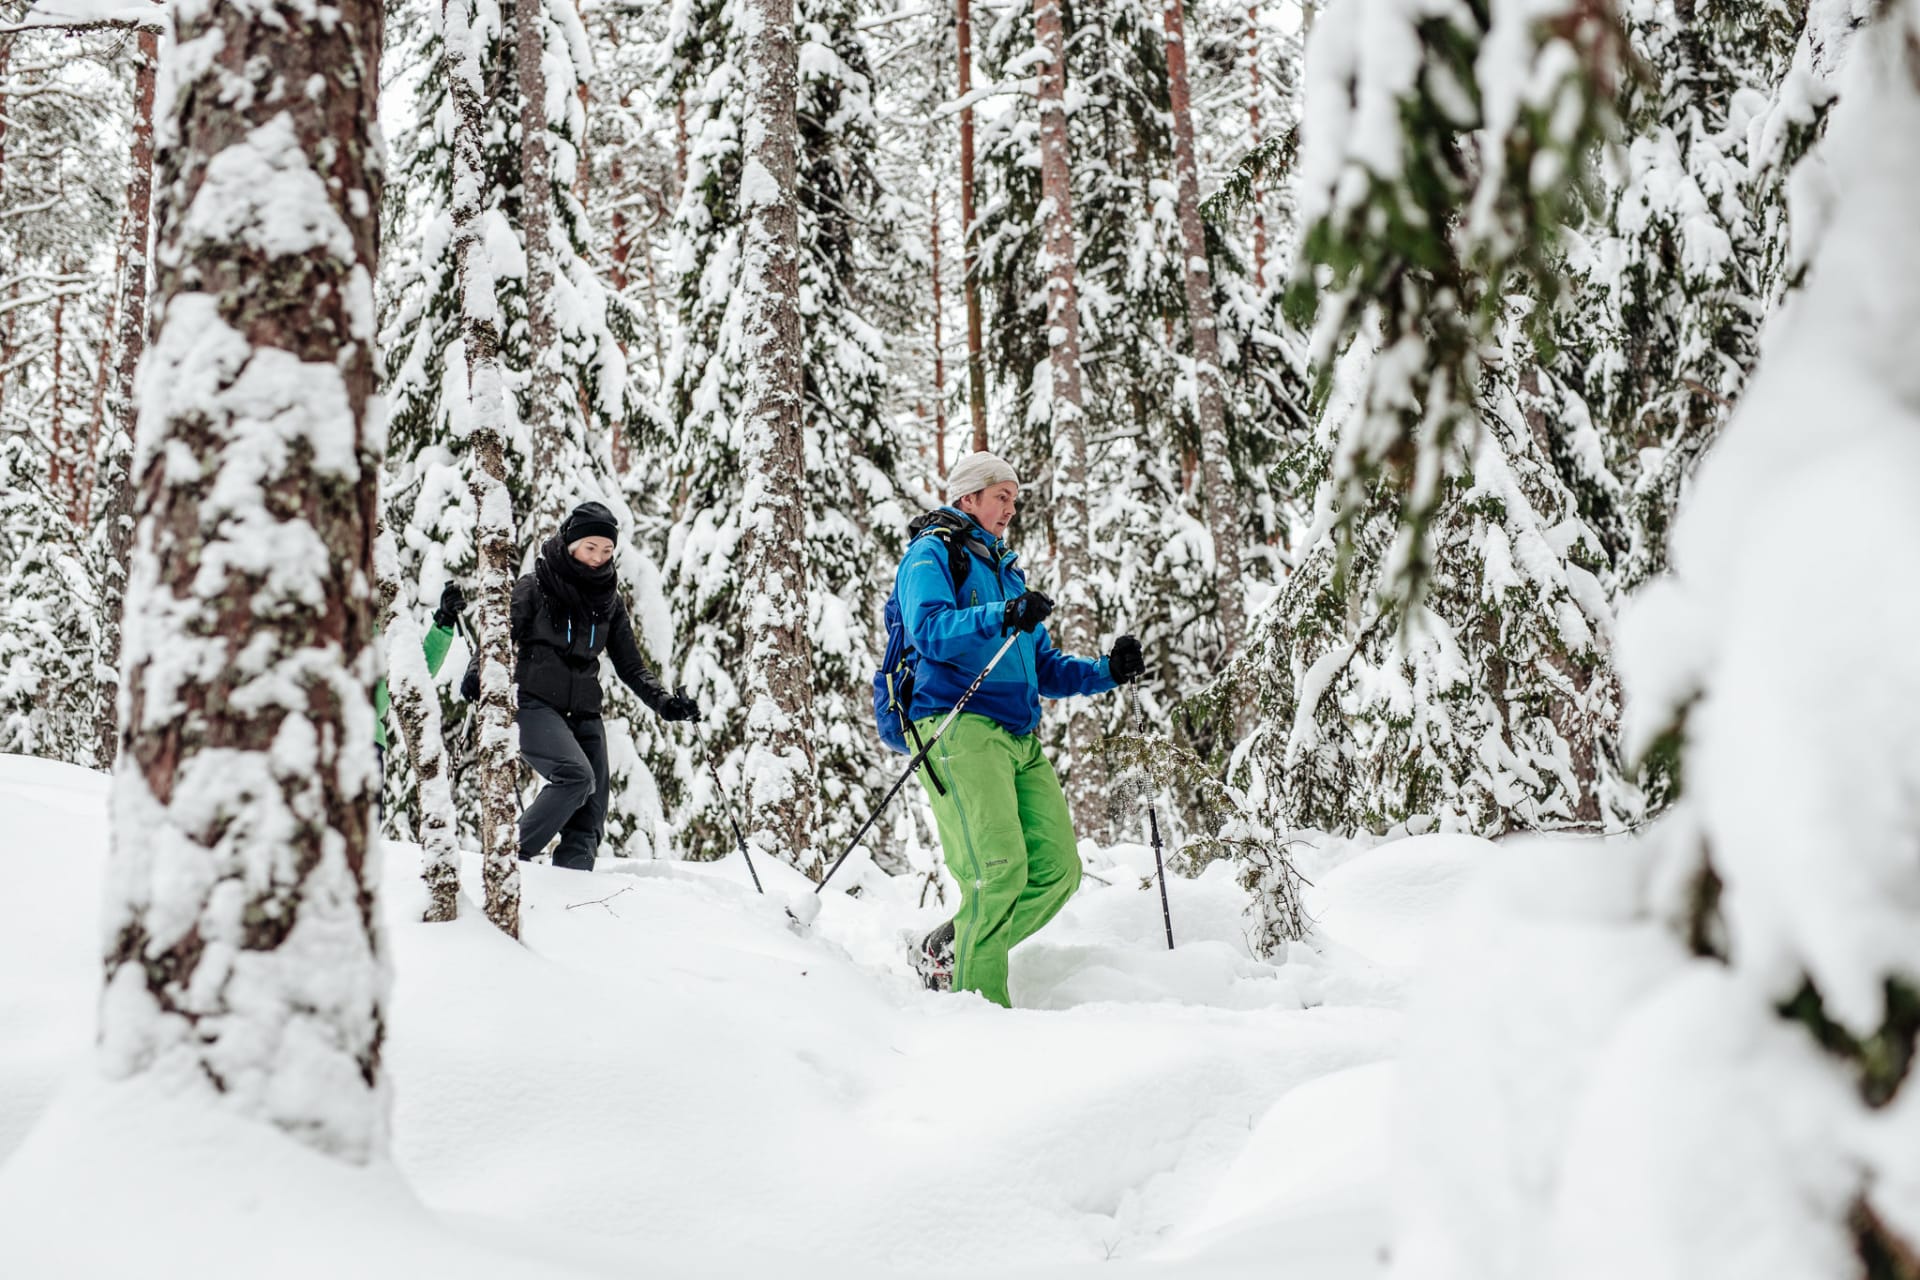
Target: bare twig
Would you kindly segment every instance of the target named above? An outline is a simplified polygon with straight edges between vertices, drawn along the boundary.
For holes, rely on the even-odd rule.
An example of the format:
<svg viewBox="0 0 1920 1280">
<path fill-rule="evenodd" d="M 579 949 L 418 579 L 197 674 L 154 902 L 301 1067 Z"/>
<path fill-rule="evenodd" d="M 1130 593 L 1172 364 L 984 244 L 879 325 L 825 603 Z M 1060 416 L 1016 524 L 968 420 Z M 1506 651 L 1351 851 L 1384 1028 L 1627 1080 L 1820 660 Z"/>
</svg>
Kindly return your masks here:
<svg viewBox="0 0 1920 1280">
<path fill-rule="evenodd" d="M 593 905 L 605 905 L 615 898 L 632 891 L 632 886 L 627 886 L 604 898 L 578 903 L 568 904 L 566 910 L 572 910 L 578 907 Z M 610 906 L 606 907 L 610 914 L 617 916 Z"/>
</svg>

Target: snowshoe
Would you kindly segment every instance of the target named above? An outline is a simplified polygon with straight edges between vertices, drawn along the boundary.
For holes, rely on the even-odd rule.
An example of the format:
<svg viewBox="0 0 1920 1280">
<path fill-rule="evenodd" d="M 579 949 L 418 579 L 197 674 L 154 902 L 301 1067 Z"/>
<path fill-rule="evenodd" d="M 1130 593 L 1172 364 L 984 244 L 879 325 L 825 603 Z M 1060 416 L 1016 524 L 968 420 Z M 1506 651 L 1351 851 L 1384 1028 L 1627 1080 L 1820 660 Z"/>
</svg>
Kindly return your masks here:
<svg viewBox="0 0 1920 1280">
<path fill-rule="evenodd" d="M 954 926 L 950 919 L 924 936 L 910 941 L 910 955 L 912 966 L 928 990 L 943 992 L 951 990 L 954 964 Z"/>
</svg>

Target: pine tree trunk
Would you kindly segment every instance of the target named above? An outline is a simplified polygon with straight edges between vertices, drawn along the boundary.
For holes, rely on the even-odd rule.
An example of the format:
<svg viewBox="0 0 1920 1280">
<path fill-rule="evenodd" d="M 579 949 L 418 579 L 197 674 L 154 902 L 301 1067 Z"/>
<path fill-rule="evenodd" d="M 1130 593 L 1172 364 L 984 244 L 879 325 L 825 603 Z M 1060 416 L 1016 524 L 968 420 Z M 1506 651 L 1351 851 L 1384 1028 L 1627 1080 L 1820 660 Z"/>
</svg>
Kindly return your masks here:
<svg viewBox="0 0 1920 1280">
<path fill-rule="evenodd" d="M 552 248 L 553 167 L 550 159 L 545 103 L 547 87 L 542 63 L 543 41 L 542 0 L 518 0 L 505 10 L 514 26 L 516 79 L 520 101 L 521 144 L 519 150 L 522 226 L 527 257 L 528 328 L 530 375 L 525 417 L 533 444 L 535 476 L 557 477 L 565 447 L 561 398 L 565 394 L 554 309 L 554 256 Z M 533 514 L 536 530 L 558 528 L 569 496 L 558 484 L 543 483 Z"/>
<path fill-rule="evenodd" d="M 1248 54 L 1251 79 L 1251 95 L 1249 101 L 1250 149 L 1257 151 L 1262 141 L 1260 49 L 1259 34 L 1259 7 L 1257 1 L 1248 7 Z M 1267 244 L 1263 197 L 1258 183 L 1252 189 L 1253 237 L 1253 254 L 1256 286 L 1264 291 L 1266 284 L 1266 266 Z"/>
<path fill-rule="evenodd" d="M 1049 628 L 1060 647 L 1070 654 L 1090 655 L 1095 648 L 1087 499 L 1088 462 L 1082 396 L 1070 163 L 1065 100 L 1064 32 L 1060 0 L 1035 0 L 1036 38 L 1048 59 L 1038 67 L 1042 189 L 1047 212 L 1045 247 L 1048 260 L 1047 303 L 1051 367 L 1052 511 L 1059 608 Z M 1069 740 L 1073 756 L 1065 788 L 1084 822 L 1104 811 L 1097 755 L 1098 722 L 1091 705 L 1084 699 L 1069 701 Z"/>
<path fill-rule="evenodd" d="M 587 147 L 589 134 L 590 108 L 591 100 L 590 85 L 585 79 L 577 82 L 577 93 L 583 125 L 579 137 L 574 139 L 575 159 L 575 178 L 573 192 L 575 199 L 583 211 L 587 209 L 591 190 L 591 162 Z"/>
<path fill-rule="evenodd" d="M 461 329 L 467 375 L 464 404 L 456 405 L 455 435 L 464 445 L 469 483 L 478 517 L 473 616 L 478 643 L 480 697 L 477 704 L 479 799 L 485 913 L 501 931 L 518 938 L 520 895 L 518 851 L 518 742 L 509 609 L 514 573 L 513 509 L 506 481 L 506 394 L 500 368 L 501 317 L 483 236 L 480 195 L 484 171 L 481 144 L 484 121 L 482 65 L 472 27 L 472 0 L 443 0 L 444 48 L 455 115 L 452 225 L 462 304 Z"/>
<path fill-rule="evenodd" d="M 982 314 L 979 293 L 975 239 L 974 132 L 973 112 L 970 105 L 960 111 L 960 211 L 963 258 L 963 293 L 967 316 L 969 400 L 973 434 L 972 447 L 975 452 L 988 449 Z M 970 0 L 957 0 L 956 33 L 960 95 L 964 98 L 971 90 L 971 39 Z"/>
<path fill-rule="evenodd" d="M 381 1066 L 387 979 L 370 851 L 374 656 L 371 552 L 382 436 L 371 409 L 377 370 L 373 305 L 382 163 L 376 130 L 383 7 L 368 0 L 337 0 L 324 26 L 302 4 L 208 0 L 174 10 L 178 47 L 202 51 L 169 63 L 171 115 L 160 131 L 156 335 L 139 419 L 136 522 L 126 613 L 126 743 L 115 772 L 100 1051 L 109 1078 L 145 1077 L 277 1127 L 317 1150 L 361 1163 L 386 1148 L 387 1098 Z M 288 223 L 288 200 L 298 200 L 302 221 Z"/>
<path fill-rule="evenodd" d="M 747 711 L 748 838 L 818 881 L 825 869 L 813 841 L 817 801 L 811 728 L 811 662 L 804 549 L 804 452 L 801 434 L 802 340 L 798 307 L 798 210 L 796 194 L 797 76 L 793 0 L 750 0 L 744 64 L 749 107 L 744 128 L 742 198 L 746 208 L 741 285 L 747 308 L 742 381 L 750 390 L 740 458 L 745 482 L 740 550 L 746 615 L 743 693 Z"/>
<path fill-rule="evenodd" d="M 64 324 L 67 294 L 63 289 L 55 294 L 52 316 L 52 348 L 49 411 L 50 444 L 48 478 L 49 497 L 57 506 L 65 506 L 73 497 L 73 461 L 67 438 L 64 387 L 64 355 L 65 345 Z M 68 264 L 63 260 L 59 268 L 62 277 L 69 275 Z"/>
<path fill-rule="evenodd" d="M 943 340 L 939 204 L 937 188 L 930 194 L 930 235 L 932 266 L 934 389 L 933 403 L 935 422 L 936 465 L 938 475 L 943 484 L 947 474 L 945 388 L 945 369 Z"/>
<path fill-rule="evenodd" d="M 457 919 L 459 882 L 456 836 L 457 825 L 447 766 L 439 699 L 425 664 L 421 627 L 408 609 L 394 609 L 400 599 L 400 563 L 396 544 L 383 519 L 376 541 L 380 616 L 386 619 L 385 644 L 392 702 L 414 770 L 423 878 L 429 892 L 424 922 L 448 922 Z"/>
<path fill-rule="evenodd" d="M 127 212 L 115 377 L 111 405 L 112 426 L 101 456 L 99 485 L 105 492 L 106 561 L 101 574 L 101 672 L 115 683 L 98 699 L 96 719 L 96 759 L 101 768 L 112 767 L 120 742 L 118 699 L 123 626 L 122 611 L 133 525 L 132 458 L 138 408 L 134 395 L 135 377 L 147 340 L 147 279 L 149 271 L 154 140 L 153 114 L 158 53 L 158 33 L 144 28 L 138 35 Z"/>
<path fill-rule="evenodd" d="M 98 352 L 86 441 L 82 451 L 82 470 L 68 517 L 77 530 L 85 530 L 89 525 L 96 486 L 100 444 L 105 431 L 107 408 L 107 394 L 113 373 L 113 338 L 120 297 L 117 289 L 109 298 Z M 124 279 L 127 247 L 124 227 L 117 250 L 113 279 L 117 282 Z"/>
<path fill-rule="evenodd" d="M 1182 0 L 1165 0 L 1163 9 L 1175 151 L 1177 210 L 1185 258 L 1183 273 L 1196 377 L 1196 403 L 1202 479 L 1214 549 L 1216 604 L 1224 652 L 1229 658 L 1239 651 L 1243 628 L 1241 586 L 1241 531 L 1229 459 L 1212 283 L 1199 207 L 1198 177 L 1187 68 Z"/>
</svg>

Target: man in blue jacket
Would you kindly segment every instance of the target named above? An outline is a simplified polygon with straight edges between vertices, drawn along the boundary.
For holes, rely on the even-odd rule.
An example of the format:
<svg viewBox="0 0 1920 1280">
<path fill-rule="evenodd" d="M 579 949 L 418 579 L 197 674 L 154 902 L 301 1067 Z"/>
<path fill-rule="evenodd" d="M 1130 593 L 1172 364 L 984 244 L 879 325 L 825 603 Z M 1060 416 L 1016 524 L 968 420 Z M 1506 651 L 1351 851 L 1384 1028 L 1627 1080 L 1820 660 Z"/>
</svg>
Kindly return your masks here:
<svg viewBox="0 0 1920 1280">
<path fill-rule="evenodd" d="M 989 452 L 975 452 L 958 461 L 948 476 L 951 506 L 919 521 L 895 580 L 904 631 L 916 658 L 911 718 L 924 742 L 1011 633 L 1019 637 L 932 750 L 920 776 L 933 804 L 946 864 L 960 884 L 961 902 L 956 918 L 923 941 L 916 963 L 931 986 L 939 986 L 947 935 L 951 933 L 951 985 L 1008 1007 L 1008 952 L 1051 920 L 1077 888 L 1082 871 L 1067 801 L 1039 742 L 1040 698 L 1100 694 L 1139 677 L 1144 669 L 1140 644 L 1122 635 L 1106 658 L 1068 657 L 1054 648 L 1043 622 L 1054 606 L 1047 596 L 1030 590 L 1003 540 L 1017 507 L 1019 485 L 1012 467 Z M 967 557 L 949 554 L 956 539 Z"/>
</svg>

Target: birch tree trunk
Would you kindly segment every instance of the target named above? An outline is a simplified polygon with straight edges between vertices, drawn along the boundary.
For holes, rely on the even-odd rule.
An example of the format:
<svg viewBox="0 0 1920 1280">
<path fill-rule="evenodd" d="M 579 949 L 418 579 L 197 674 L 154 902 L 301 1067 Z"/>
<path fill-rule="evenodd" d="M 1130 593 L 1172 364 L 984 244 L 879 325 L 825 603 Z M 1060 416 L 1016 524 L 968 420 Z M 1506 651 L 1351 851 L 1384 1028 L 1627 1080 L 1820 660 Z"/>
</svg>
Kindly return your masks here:
<svg viewBox="0 0 1920 1280">
<path fill-rule="evenodd" d="M 519 156 L 522 193 L 521 218 L 527 257 L 528 324 L 530 379 L 527 407 L 536 476 L 545 480 L 558 475 L 565 446 L 560 409 L 565 392 L 554 311 L 554 256 L 551 243 L 553 186 L 545 104 L 547 86 L 542 61 L 544 44 L 541 0 L 516 0 L 508 11 L 514 24 L 516 81 L 520 99 L 521 142 Z M 557 528 L 565 513 L 568 496 L 557 484 L 545 483 L 535 501 L 534 520 L 537 529 Z"/>
<path fill-rule="evenodd" d="M 974 119 L 970 104 L 960 111 L 960 209 L 963 267 L 963 292 L 967 318 L 969 398 L 974 452 L 988 449 L 982 315 L 976 270 L 974 162 Z M 971 56 L 972 52 L 970 0 L 957 0 L 956 33 L 959 91 L 963 99 L 971 92 Z"/>
<path fill-rule="evenodd" d="M 158 328 L 143 380 L 135 460 L 136 520 L 125 621 L 125 743 L 114 776 L 99 1052 L 109 1078 L 145 1078 L 274 1126 L 321 1152 L 363 1164 L 385 1150 L 389 1109 L 381 1062 L 388 981 L 369 854 L 373 775 L 371 556 L 382 434 L 369 409 L 377 374 L 374 304 L 381 161 L 376 127 L 383 6 L 368 0 L 336 0 L 324 25 L 291 0 L 182 0 L 173 8 L 177 47 L 199 53 L 168 62 L 170 114 L 158 130 Z"/>
<path fill-rule="evenodd" d="M 746 616 L 743 694 L 747 710 L 748 838 L 818 881 L 825 869 L 814 843 L 817 797 L 811 738 L 811 654 L 808 628 L 802 481 L 805 463 L 801 430 L 802 342 L 798 304 L 798 210 L 796 192 L 797 74 L 793 0 L 750 0 L 746 13 L 745 74 L 748 108 L 744 124 L 741 200 L 748 214 L 742 238 L 741 304 L 744 317 L 744 383 L 751 389 L 742 436 L 743 530 L 740 548 Z"/>
<path fill-rule="evenodd" d="M 1060 647 L 1072 654 L 1090 656 L 1095 649 L 1089 555 L 1089 522 L 1086 495 L 1088 461 L 1083 411 L 1069 147 L 1064 96 L 1066 71 L 1061 0 L 1035 0 L 1036 37 L 1047 59 L 1038 70 L 1043 205 L 1046 217 L 1047 299 L 1051 376 L 1053 523 L 1060 606 L 1051 629 Z M 1073 757 L 1065 787 L 1076 812 L 1087 817 L 1104 812 L 1097 758 L 1098 719 L 1086 699 L 1069 701 L 1069 739 Z"/>
<path fill-rule="evenodd" d="M 1187 68 L 1182 0 L 1164 0 L 1163 8 L 1175 152 L 1177 210 L 1185 258 L 1183 274 L 1195 368 L 1197 421 L 1200 449 L 1200 470 L 1214 550 L 1217 612 L 1226 657 L 1234 656 L 1240 647 L 1243 630 L 1243 602 L 1241 596 L 1240 522 L 1229 460 L 1212 284 L 1199 205 L 1198 177 Z"/>
<path fill-rule="evenodd" d="M 501 318 L 481 221 L 483 98 L 482 64 L 472 27 L 472 0 L 443 0 L 444 53 L 455 115 L 452 224 L 462 303 L 461 327 L 466 385 L 453 393 L 454 435 L 463 447 L 478 523 L 476 530 L 477 566 L 473 613 L 478 642 L 480 697 L 477 704 L 479 797 L 485 913 L 501 931 L 518 938 L 520 895 L 517 798 L 519 756 L 509 608 L 515 567 L 513 513 L 506 472 L 506 396 L 500 365 Z"/>
<path fill-rule="evenodd" d="M 111 401 L 111 428 L 101 456 L 99 484 L 106 494 L 107 555 L 101 576 L 102 682 L 112 684 L 114 695 L 100 697 L 96 728 L 97 760 L 102 768 L 111 768 L 120 744 L 119 725 L 125 716 L 119 710 L 122 610 L 133 524 L 132 454 L 136 423 L 135 377 L 145 350 L 147 334 L 147 280 L 149 269 L 153 165 L 153 117 L 159 34 L 145 28 L 138 33 L 127 218 L 117 348 L 118 355 Z"/>
</svg>

